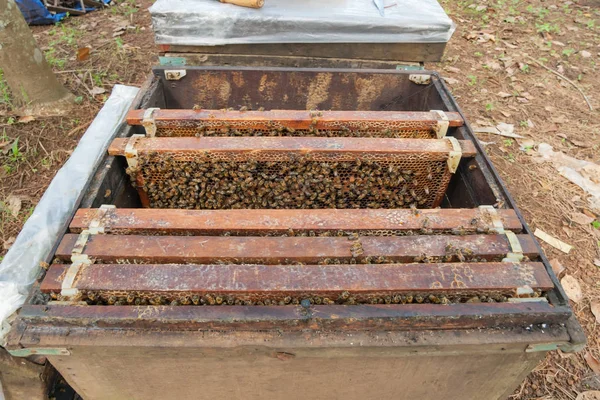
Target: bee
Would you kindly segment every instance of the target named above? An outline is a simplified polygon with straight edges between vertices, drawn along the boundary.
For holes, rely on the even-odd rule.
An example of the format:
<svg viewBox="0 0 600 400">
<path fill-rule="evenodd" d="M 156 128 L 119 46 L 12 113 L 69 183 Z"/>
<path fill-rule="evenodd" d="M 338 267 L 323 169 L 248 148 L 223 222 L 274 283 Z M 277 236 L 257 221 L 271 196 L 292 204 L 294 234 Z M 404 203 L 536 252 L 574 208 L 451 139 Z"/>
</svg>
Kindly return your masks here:
<svg viewBox="0 0 600 400">
<path fill-rule="evenodd" d="M 421 302 L 422 304 L 424 300 L 425 300 L 423 296 L 419 295 L 415 295 L 414 300 L 418 303 L 420 304 Z"/>
<path fill-rule="evenodd" d="M 179 303 L 182 305 L 190 305 L 192 302 L 189 296 L 184 296 L 179 299 Z"/>
<path fill-rule="evenodd" d="M 112 305 L 113 305 L 118 301 L 116 296 L 110 296 L 107 300 L 107 304 Z"/>
<path fill-rule="evenodd" d="M 352 257 L 356 258 L 364 254 L 364 250 L 360 241 L 357 241 L 353 243 L 350 250 L 351 252 Z"/>
<path fill-rule="evenodd" d="M 203 297 L 204 303 L 210 305 L 214 305 L 216 304 L 216 300 L 215 299 L 212 295 L 208 294 L 207 294 Z"/>
<path fill-rule="evenodd" d="M 350 293 L 348 291 L 344 291 L 339 295 L 339 299 L 343 301 L 344 301 L 350 298 Z"/>
</svg>

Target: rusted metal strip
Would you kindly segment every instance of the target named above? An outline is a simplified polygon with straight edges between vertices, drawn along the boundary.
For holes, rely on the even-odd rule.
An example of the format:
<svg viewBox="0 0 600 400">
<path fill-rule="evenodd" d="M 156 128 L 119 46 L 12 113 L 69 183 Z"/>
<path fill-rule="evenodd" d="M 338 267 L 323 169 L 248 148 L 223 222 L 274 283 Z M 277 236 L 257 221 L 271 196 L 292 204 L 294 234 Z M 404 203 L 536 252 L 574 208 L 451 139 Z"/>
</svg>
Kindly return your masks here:
<svg viewBox="0 0 600 400">
<path fill-rule="evenodd" d="M 86 247 L 86 253 L 101 263 L 125 262 L 148 263 L 192 263 L 207 264 L 221 262 L 236 264 L 248 263 L 277 264 L 308 263 L 306 264 L 360 263 L 419 262 L 481 260 L 500 260 L 513 249 L 505 235 L 480 235 L 458 236 L 454 235 L 377 237 L 361 237 L 359 241 L 363 254 L 353 258 L 352 249 L 358 241 L 340 237 L 271 237 L 173 236 L 109 235 L 90 237 Z M 63 261 L 67 261 L 77 238 L 77 234 L 66 234 L 58 248 L 55 257 Z M 537 256 L 537 248 L 532 237 L 528 235 L 514 235 L 525 255 L 532 259 Z"/>
<path fill-rule="evenodd" d="M 311 232 L 318 234 L 329 232 L 335 235 L 347 232 L 358 232 L 362 235 L 375 234 L 405 234 L 409 231 L 419 231 L 424 228 L 433 231 L 453 231 L 458 235 L 479 232 L 487 232 L 493 226 L 488 214 L 478 209 L 424 209 L 420 210 L 400 209 L 325 209 L 303 210 L 260 210 L 256 209 L 238 210 L 123 209 L 116 208 L 109 213 L 105 221 L 105 232 L 112 233 L 190 234 L 203 235 L 267 235 L 271 234 L 292 235 Z M 70 224 L 70 232 L 79 232 L 87 227 L 96 214 L 96 209 L 79 209 Z M 521 232 L 522 225 L 513 209 L 498 209 L 497 213 L 506 229 Z"/>
<path fill-rule="evenodd" d="M 153 154 L 168 153 L 176 160 L 186 160 L 190 157 L 210 153 L 212 157 L 229 157 L 224 160 L 235 160 L 250 159 L 256 161 L 283 161 L 287 158 L 310 155 L 316 159 L 322 157 L 336 161 L 353 161 L 360 158 L 382 161 L 387 160 L 398 161 L 398 157 L 414 156 L 417 160 L 426 161 L 447 160 L 450 153 L 454 151 L 453 146 L 447 139 L 406 139 L 337 137 L 333 138 L 311 137 L 187 137 L 143 137 L 135 139 L 135 151 L 137 156 Z M 110 155 L 124 156 L 131 151 L 130 138 L 117 138 L 110 145 L 108 151 Z M 462 157 L 474 157 L 476 153 L 474 145 L 471 141 L 458 141 L 462 150 Z"/>
<path fill-rule="evenodd" d="M 370 130 L 374 129 L 396 131 L 419 130 L 443 131 L 444 128 L 462 126 L 464 121 L 460 114 L 455 112 L 440 113 L 436 111 L 422 112 L 398 111 L 313 111 L 291 110 L 249 111 L 217 110 L 199 110 L 155 109 L 152 113 L 152 118 L 155 128 L 177 128 L 206 127 L 210 129 L 250 129 L 267 130 L 285 128 L 297 130 L 308 130 L 312 129 L 342 131 Z M 148 121 L 146 109 L 130 110 L 127 116 L 127 122 L 131 125 L 145 125 L 143 121 Z M 192 136 L 194 131 L 189 130 Z"/>
<path fill-rule="evenodd" d="M 468 329 L 499 327 L 520 327 L 541 323 L 551 324 L 565 322 L 572 314 L 568 307 L 555 307 L 543 302 L 528 303 L 489 303 L 455 304 L 444 306 L 434 304 L 346 305 L 311 306 L 308 310 L 302 307 L 286 306 L 231 306 L 209 307 L 183 306 L 110 306 L 67 307 L 56 305 L 24 305 L 19 314 L 20 320 L 30 326 L 54 327 L 67 326 L 101 328 L 169 330 L 218 330 L 255 331 L 259 330 L 294 331 L 314 330 L 319 331 L 342 330 L 346 332 L 356 330 L 390 331 L 397 330 L 440 330 L 457 328 Z"/>
<path fill-rule="evenodd" d="M 347 265 L 239 265 L 223 264 L 211 265 L 189 264 L 97 264 L 81 267 L 76 285 L 79 291 L 91 292 L 104 299 L 114 296 L 123 296 L 130 292 L 142 297 L 165 296 L 168 301 L 191 295 L 232 296 L 237 299 L 255 301 L 266 299 L 278 301 L 286 297 L 326 296 L 333 300 L 338 299 L 346 293 L 357 301 L 365 301 L 375 296 L 389 296 L 404 293 L 414 294 L 431 293 L 458 296 L 467 296 L 486 293 L 513 295 L 519 287 L 527 286 L 543 291 L 554 287 L 542 263 L 533 262 L 521 263 L 494 263 L 381 264 Z M 69 265 L 53 264 L 40 289 L 46 292 L 60 290 L 62 273 Z"/>
</svg>

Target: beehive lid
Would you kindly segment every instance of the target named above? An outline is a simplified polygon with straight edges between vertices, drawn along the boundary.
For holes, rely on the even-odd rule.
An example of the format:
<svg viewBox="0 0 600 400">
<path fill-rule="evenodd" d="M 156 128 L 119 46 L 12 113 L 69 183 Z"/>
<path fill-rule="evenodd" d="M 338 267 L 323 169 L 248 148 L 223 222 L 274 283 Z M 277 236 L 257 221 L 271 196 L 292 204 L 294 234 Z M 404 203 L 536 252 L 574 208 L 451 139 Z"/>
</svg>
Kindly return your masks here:
<svg viewBox="0 0 600 400">
<path fill-rule="evenodd" d="M 267 0 L 261 9 L 246 8 L 211 0 L 184 1 L 180 0 L 159 0 L 150 8 L 157 45 L 209 46 L 243 44 L 292 43 L 447 43 L 456 27 L 436 0 L 395 0 L 386 2 L 385 15 L 381 16 L 374 2 L 361 0 L 337 0 L 324 3 L 318 0 Z"/>
</svg>

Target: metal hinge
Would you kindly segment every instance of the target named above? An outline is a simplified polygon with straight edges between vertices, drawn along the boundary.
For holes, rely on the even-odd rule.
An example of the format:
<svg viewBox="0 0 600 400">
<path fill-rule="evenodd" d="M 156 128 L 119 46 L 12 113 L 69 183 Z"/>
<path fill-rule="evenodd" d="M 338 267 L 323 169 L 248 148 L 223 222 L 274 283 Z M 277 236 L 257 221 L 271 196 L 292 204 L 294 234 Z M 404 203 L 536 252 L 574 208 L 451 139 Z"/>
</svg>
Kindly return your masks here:
<svg viewBox="0 0 600 400">
<path fill-rule="evenodd" d="M 434 129 L 436 133 L 436 137 L 439 139 L 443 138 L 446 136 L 449 126 L 449 119 L 445 112 L 440 110 L 431 110 L 431 113 L 437 114 L 439 118 L 437 122 L 437 126 Z"/>
<path fill-rule="evenodd" d="M 58 356 L 66 356 L 71 355 L 70 351 L 65 348 L 24 348 L 22 349 L 6 349 L 10 354 L 15 357 L 27 357 L 33 355 Z"/>
<path fill-rule="evenodd" d="M 414 83 L 420 85 L 427 85 L 431 83 L 431 75 L 427 74 L 410 74 L 409 76 L 409 80 Z"/>
<path fill-rule="evenodd" d="M 124 152 L 125 157 L 129 167 L 132 168 L 136 168 L 138 164 L 138 153 L 135 147 L 136 142 L 141 138 L 145 138 L 145 135 L 137 134 L 133 134 L 130 138 L 126 145 Z"/>
<path fill-rule="evenodd" d="M 142 122 L 142 126 L 144 126 L 146 133 L 146 137 L 155 137 L 156 133 L 156 128 L 154 114 L 161 108 L 149 108 L 144 111 Z"/>
<path fill-rule="evenodd" d="M 542 351 L 544 352 L 551 351 L 559 349 L 564 352 L 569 353 L 579 352 L 585 348 L 586 344 L 584 343 L 579 343 L 575 344 L 571 342 L 564 342 L 562 343 L 549 343 L 531 344 L 527 347 L 525 351 L 529 353 L 532 352 L 538 352 Z"/>
<path fill-rule="evenodd" d="M 184 69 L 180 69 L 178 70 L 165 70 L 165 76 L 166 80 L 175 81 L 177 81 L 181 79 L 185 76 L 186 76 L 186 70 Z"/>
<path fill-rule="evenodd" d="M 451 173 L 455 173 L 459 165 L 460 161 L 462 157 L 462 149 L 458 140 L 454 137 L 445 137 L 450 142 L 452 146 L 452 150 L 449 152 L 447 162 L 448 168 Z"/>
</svg>

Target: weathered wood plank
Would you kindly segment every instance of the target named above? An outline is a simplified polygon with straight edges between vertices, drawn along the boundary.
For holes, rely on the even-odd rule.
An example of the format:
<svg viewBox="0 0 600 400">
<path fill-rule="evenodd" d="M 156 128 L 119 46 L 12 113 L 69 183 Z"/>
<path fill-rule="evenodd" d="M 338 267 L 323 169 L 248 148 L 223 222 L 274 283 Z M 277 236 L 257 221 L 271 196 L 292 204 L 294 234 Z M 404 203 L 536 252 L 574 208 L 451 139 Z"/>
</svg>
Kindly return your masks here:
<svg viewBox="0 0 600 400">
<path fill-rule="evenodd" d="M 407 61 L 412 62 L 437 62 L 441 60 L 446 43 L 439 43 L 288 43 L 266 44 L 236 44 L 216 46 L 170 45 L 160 44 L 159 48 L 161 52 L 186 53 L 241 54 L 249 54 L 257 58 L 263 55 L 298 56 L 333 58 L 363 59 L 370 60 L 389 60 L 399 62 Z"/>
<path fill-rule="evenodd" d="M 240 331 L 265 330 L 290 331 L 316 330 L 321 331 L 340 330 L 346 331 L 363 330 L 383 331 L 394 330 L 444 330 L 456 328 L 463 329 L 495 327 L 519 327 L 540 323 L 564 323 L 572 313 L 568 307 L 555 307 L 543 302 L 523 303 L 483 303 L 439 305 L 434 304 L 346 305 L 311 306 L 308 310 L 302 307 L 288 306 L 230 306 L 208 307 L 186 306 L 99 306 L 69 307 L 57 305 L 24 305 L 19 314 L 19 318 L 28 325 L 55 326 L 72 326 L 108 329 L 112 328 L 125 329 L 208 330 Z"/>
<path fill-rule="evenodd" d="M 456 229 L 458 233 L 472 233 L 489 230 L 493 226 L 488 214 L 478 209 L 424 209 L 416 211 L 408 209 L 330 209 L 298 210 L 289 209 L 273 210 L 250 209 L 246 210 L 191 210 L 169 209 L 117 209 L 107 210 L 102 222 L 106 232 L 119 233 L 132 233 L 216 235 L 228 234 L 235 235 L 261 235 L 270 234 L 291 235 L 309 231 L 318 234 L 326 232 L 350 231 L 368 235 L 372 231 L 391 234 L 409 231 L 418 231 L 424 227 L 433 231 L 448 231 Z M 70 225 L 70 231 L 77 233 L 88 227 L 97 214 L 97 209 L 79 209 Z M 518 232 L 523 228 L 513 209 L 496 209 L 505 229 Z"/>
<path fill-rule="evenodd" d="M 220 153 L 235 153 L 237 158 L 246 155 L 256 161 L 273 161 L 280 160 L 283 155 L 292 156 L 303 156 L 309 153 L 314 157 L 321 155 L 326 156 L 335 156 L 335 161 L 354 161 L 362 155 L 368 155 L 382 161 L 387 157 L 395 158 L 401 156 L 419 155 L 421 160 L 425 154 L 424 160 L 445 160 L 453 149 L 451 143 L 444 139 L 418 139 L 360 138 L 338 137 L 332 138 L 314 137 L 153 137 L 137 138 L 134 146 L 140 156 L 152 153 L 174 153 L 174 159 L 184 158 L 204 152 L 209 152 L 216 155 Z M 110 155 L 124 155 L 126 146 L 130 139 L 122 138 L 116 138 L 110 145 L 108 151 Z M 462 149 L 462 157 L 473 157 L 476 153 L 474 145 L 471 141 L 458 141 Z"/>
<path fill-rule="evenodd" d="M 554 287 L 542 263 L 532 262 L 518 263 L 499 262 L 493 263 L 381 264 L 323 265 L 251 265 L 149 264 L 95 264 L 81 266 L 73 286 L 82 291 L 91 291 L 104 298 L 134 291 L 140 297 L 163 295 L 169 300 L 194 295 L 232 296 L 236 299 L 258 301 L 265 299 L 281 300 L 285 297 L 326 296 L 331 299 L 339 299 L 345 291 L 357 301 L 364 301 L 375 296 L 388 296 L 403 293 L 433 293 L 466 296 L 488 292 L 503 294 L 514 294 L 517 287 L 528 286 L 535 290 L 547 290 Z M 40 287 L 43 292 L 60 291 L 62 275 L 69 265 L 54 264 Z"/>
<path fill-rule="evenodd" d="M 250 67 L 283 67 L 306 68 L 341 68 L 364 69 L 381 69 L 394 70 L 399 66 L 399 61 L 380 60 L 353 58 L 329 58 L 321 57 L 262 55 L 258 58 L 256 54 L 221 54 L 199 53 L 174 53 L 166 52 L 160 60 L 162 65 L 167 65 L 181 66 L 182 60 L 186 66 L 214 66 L 229 67 L 233 66 Z M 421 62 L 414 62 L 402 61 L 402 66 L 410 66 L 420 70 Z"/>
<path fill-rule="evenodd" d="M 415 130 L 434 129 L 440 120 L 440 116 L 432 112 L 392 111 L 324 111 L 314 112 L 302 110 L 239 111 L 215 110 L 165 109 L 161 109 L 153 112 L 152 118 L 157 127 L 189 126 L 205 126 L 215 130 L 224 127 L 231 129 L 274 129 L 280 127 L 291 128 L 301 130 L 315 129 L 324 130 L 337 130 L 344 129 L 351 130 L 366 129 Z M 142 125 L 146 109 L 130 110 L 127 116 L 127 123 L 131 125 Z M 463 126 L 464 121 L 460 114 L 455 112 L 447 112 L 449 127 Z"/>
<path fill-rule="evenodd" d="M 122 262 L 165 263 L 191 263 L 208 264 L 218 262 L 237 264 L 251 263 L 256 264 L 280 264 L 303 263 L 311 264 L 340 262 L 347 263 L 353 259 L 352 247 L 357 242 L 343 237 L 270 237 L 168 236 L 114 235 L 91 235 L 83 251 L 89 256 L 97 259 L 104 263 Z M 409 263 L 418 258 L 425 262 L 425 257 L 447 261 L 462 261 L 475 257 L 487 260 L 497 260 L 512 251 L 505 235 L 471 235 L 467 236 L 445 235 L 418 235 L 420 236 L 372 237 L 360 237 L 363 254 L 355 258 L 357 263 L 374 262 L 379 264 L 392 262 Z M 55 257 L 63 261 L 69 261 L 78 234 L 66 234 L 57 250 Z M 517 235 L 525 255 L 531 259 L 538 255 L 537 248 L 532 237 L 528 235 Z"/>
</svg>

